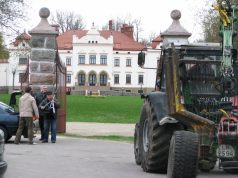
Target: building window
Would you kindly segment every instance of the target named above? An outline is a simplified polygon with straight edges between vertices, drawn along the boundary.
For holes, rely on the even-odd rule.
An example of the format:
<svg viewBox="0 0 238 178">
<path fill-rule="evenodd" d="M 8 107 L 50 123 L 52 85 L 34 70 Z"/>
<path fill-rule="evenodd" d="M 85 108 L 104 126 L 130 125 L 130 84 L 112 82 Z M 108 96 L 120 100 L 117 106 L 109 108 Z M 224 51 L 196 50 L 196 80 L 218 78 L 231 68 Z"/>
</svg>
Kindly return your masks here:
<svg viewBox="0 0 238 178">
<path fill-rule="evenodd" d="M 81 64 L 85 64 L 85 55 L 79 55 L 78 59 L 79 59 L 78 63 Z"/>
<path fill-rule="evenodd" d="M 118 66 L 116 67 L 120 66 L 120 59 L 119 58 L 115 58 L 114 61 L 114 66 Z"/>
<path fill-rule="evenodd" d="M 89 85 L 91 86 L 95 86 L 96 84 L 96 74 L 89 74 Z"/>
<path fill-rule="evenodd" d="M 114 84 L 119 84 L 119 74 L 114 74 Z"/>
<path fill-rule="evenodd" d="M 71 63 L 71 57 L 67 57 L 66 60 L 66 65 L 69 65 L 70 67 Z"/>
<path fill-rule="evenodd" d="M 85 85 L 85 74 L 81 73 L 79 74 L 78 75 L 78 85 L 82 85 L 81 86 Z"/>
<path fill-rule="evenodd" d="M 131 74 L 126 74 L 126 84 L 131 84 Z"/>
<path fill-rule="evenodd" d="M 100 64 L 105 65 L 107 64 L 107 55 L 101 55 L 100 58 Z"/>
<path fill-rule="evenodd" d="M 127 67 L 131 67 L 131 59 L 126 59 L 126 65 Z"/>
<path fill-rule="evenodd" d="M 24 78 L 25 73 L 19 73 L 19 82 L 20 84 L 23 80 L 23 76 Z"/>
<path fill-rule="evenodd" d="M 89 63 L 92 64 L 96 64 L 96 55 L 90 55 L 89 58 Z"/>
<path fill-rule="evenodd" d="M 100 74 L 100 86 L 106 86 L 107 84 L 107 74 Z"/>
<path fill-rule="evenodd" d="M 143 75 L 138 75 L 138 84 L 143 84 Z"/>
<path fill-rule="evenodd" d="M 71 76 L 72 75 L 68 74 L 66 76 L 66 81 L 67 83 L 71 83 Z"/>
<path fill-rule="evenodd" d="M 28 64 L 28 59 L 26 58 L 19 58 L 19 65 L 24 65 Z"/>
</svg>

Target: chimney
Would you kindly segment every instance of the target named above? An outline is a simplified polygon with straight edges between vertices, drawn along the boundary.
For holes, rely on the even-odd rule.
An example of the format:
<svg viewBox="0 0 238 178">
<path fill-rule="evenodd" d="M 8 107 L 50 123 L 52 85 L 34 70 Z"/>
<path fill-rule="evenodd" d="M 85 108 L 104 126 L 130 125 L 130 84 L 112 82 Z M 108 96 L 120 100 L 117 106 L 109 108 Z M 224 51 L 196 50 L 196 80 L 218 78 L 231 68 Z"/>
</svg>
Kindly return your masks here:
<svg viewBox="0 0 238 178">
<path fill-rule="evenodd" d="M 59 34 L 59 30 L 60 26 L 59 24 L 51 24 L 52 27 L 55 28 L 55 32 L 56 30 Z"/>
<path fill-rule="evenodd" d="M 113 27 L 112 29 L 113 24 L 112 20 L 109 20 L 109 31 L 113 31 Z"/>
<path fill-rule="evenodd" d="M 134 27 L 132 26 L 128 26 L 127 24 L 123 24 L 123 26 L 121 28 L 121 32 L 130 38 L 134 40 L 133 31 L 134 33 Z"/>
</svg>

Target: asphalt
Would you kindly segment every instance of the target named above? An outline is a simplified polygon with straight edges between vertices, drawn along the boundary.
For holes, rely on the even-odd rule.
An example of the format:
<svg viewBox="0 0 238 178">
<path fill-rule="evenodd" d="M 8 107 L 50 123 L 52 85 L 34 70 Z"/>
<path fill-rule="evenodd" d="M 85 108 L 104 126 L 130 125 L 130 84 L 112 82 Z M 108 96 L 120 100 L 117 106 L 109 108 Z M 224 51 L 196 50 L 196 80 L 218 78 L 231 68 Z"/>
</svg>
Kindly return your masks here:
<svg viewBox="0 0 238 178">
<path fill-rule="evenodd" d="M 101 123 L 82 122 L 67 122 L 66 125 L 66 133 L 71 134 L 86 136 L 107 136 L 111 135 L 124 136 L 133 136 L 134 134 L 134 132 L 135 124 L 119 124 Z"/>
<path fill-rule="evenodd" d="M 121 142 L 97 140 L 90 140 L 79 138 L 61 137 L 57 136 L 57 143 L 40 143 L 36 137 L 38 144 L 36 145 L 30 145 L 27 143 L 27 139 L 22 139 L 21 145 L 15 145 L 13 142 L 14 137 L 5 146 L 5 159 L 8 164 L 8 168 L 4 178 L 166 178 L 166 174 L 156 174 L 146 173 L 142 171 L 141 167 L 135 164 L 133 150 L 133 144 Z M 198 173 L 197 178 L 237 178 L 237 175 L 229 175 L 220 170 L 216 169 L 210 173 Z"/>
</svg>

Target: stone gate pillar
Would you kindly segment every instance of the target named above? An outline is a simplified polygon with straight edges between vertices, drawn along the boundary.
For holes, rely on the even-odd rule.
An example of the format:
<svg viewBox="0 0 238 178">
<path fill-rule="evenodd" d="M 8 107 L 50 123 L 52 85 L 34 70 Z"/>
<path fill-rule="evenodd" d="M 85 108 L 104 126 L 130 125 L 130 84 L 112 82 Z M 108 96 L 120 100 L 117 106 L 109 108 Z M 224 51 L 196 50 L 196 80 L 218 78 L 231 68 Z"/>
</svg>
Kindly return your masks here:
<svg viewBox="0 0 238 178">
<path fill-rule="evenodd" d="M 49 17 L 50 13 L 49 9 L 47 8 L 41 8 L 39 14 L 41 18 L 41 20 L 39 24 L 28 33 L 31 35 L 31 48 L 32 46 L 30 61 L 29 79 L 33 89 L 33 91 L 38 91 L 42 85 L 46 85 L 48 86 L 48 90 L 54 90 L 53 86 L 55 85 L 55 68 L 56 46 L 56 38 L 58 34 L 58 33 L 54 28 L 49 25 L 47 18 Z"/>
<path fill-rule="evenodd" d="M 188 38 L 192 35 L 180 24 L 181 12 L 178 10 L 173 10 L 170 15 L 173 21 L 169 28 L 162 33 L 161 32 L 161 36 L 163 40 L 163 46 L 164 48 L 172 43 L 174 43 L 174 45 L 187 45 L 188 43 Z"/>
<path fill-rule="evenodd" d="M 33 88 L 33 92 L 37 92 L 40 91 L 40 87 L 45 84 L 48 88 L 48 90 L 53 92 L 55 91 L 56 81 L 56 65 L 55 61 L 56 57 L 56 47 L 57 49 L 56 40 L 57 35 L 58 37 L 58 32 L 53 27 L 49 25 L 47 18 L 49 17 L 50 13 L 49 9 L 47 8 L 41 8 L 39 14 L 41 18 L 41 20 L 39 24 L 28 33 L 31 35 L 31 52 L 29 64 L 30 64 L 29 69 L 29 82 Z M 62 118 L 58 118 L 57 121 L 57 125 L 61 125 L 60 124 L 65 126 L 65 120 L 62 120 Z M 60 128 L 61 127 L 58 127 L 58 132 Z M 64 122 L 63 124 L 61 123 Z"/>
</svg>

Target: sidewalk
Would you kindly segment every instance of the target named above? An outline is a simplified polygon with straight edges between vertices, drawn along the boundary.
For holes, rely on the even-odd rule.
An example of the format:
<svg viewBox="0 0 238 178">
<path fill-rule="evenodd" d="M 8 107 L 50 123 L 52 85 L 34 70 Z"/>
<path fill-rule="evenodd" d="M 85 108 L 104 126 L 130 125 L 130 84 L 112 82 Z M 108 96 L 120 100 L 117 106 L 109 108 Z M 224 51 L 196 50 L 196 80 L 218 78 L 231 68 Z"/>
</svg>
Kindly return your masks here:
<svg viewBox="0 0 238 178">
<path fill-rule="evenodd" d="M 75 134 L 85 136 L 106 136 L 110 135 L 123 136 L 134 136 L 134 132 L 135 124 L 118 124 L 104 123 L 100 123 L 82 122 L 67 122 L 66 125 L 66 133 L 71 134 Z"/>
</svg>

